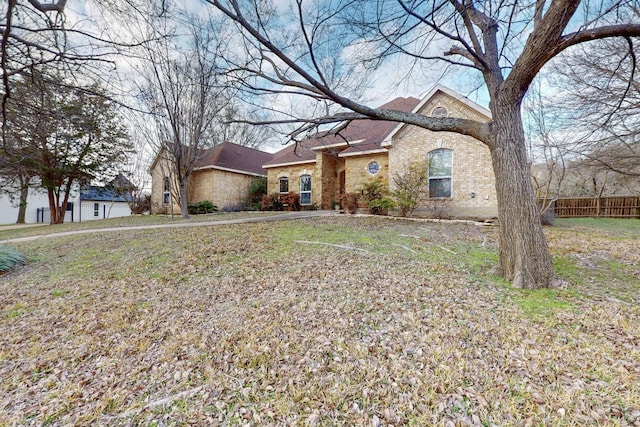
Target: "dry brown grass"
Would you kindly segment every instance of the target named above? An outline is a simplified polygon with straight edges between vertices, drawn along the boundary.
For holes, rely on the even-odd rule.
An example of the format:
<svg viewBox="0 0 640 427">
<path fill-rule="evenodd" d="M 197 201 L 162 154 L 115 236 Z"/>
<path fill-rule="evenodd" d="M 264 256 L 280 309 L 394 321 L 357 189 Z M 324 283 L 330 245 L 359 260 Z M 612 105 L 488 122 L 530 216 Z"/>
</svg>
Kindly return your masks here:
<svg viewBox="0 0 640 427">
<path fill-rule="evenodd" d="M 0 424 L 7 425 L 187 425 L 481 425 L 640 425 L 640 324 L 637 238 L 617 237 L 608 256 L 607 236 L 560 226 L 548 232 L 560 273 L 574 283 L 567 291 L 515 291 L 489 273 L 495 257 L 495 229 L 468 225 L 419 223 L 378 218 L 340 217 L 291 222 L 98 234 L 16 244 L 30 259 L 29 265 L 0 279 Z M 295 244 L 296 239 L 344 245 L 369 251 L 351 251 L 332 246 Z M 616 270 L 621 284 L 609 289 L 604 277 Z"/>
</svg>

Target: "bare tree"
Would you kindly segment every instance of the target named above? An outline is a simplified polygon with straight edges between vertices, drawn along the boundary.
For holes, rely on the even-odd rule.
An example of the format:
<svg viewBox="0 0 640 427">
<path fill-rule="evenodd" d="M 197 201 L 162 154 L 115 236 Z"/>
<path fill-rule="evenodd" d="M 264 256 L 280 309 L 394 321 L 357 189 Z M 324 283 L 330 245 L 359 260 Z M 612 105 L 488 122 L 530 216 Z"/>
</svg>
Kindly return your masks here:
<svg viewBox="0 0 640 427">
<path fill-rule="evenodd" d="M 170 169 L 167 173 L 177 185 L 177 197 L 183 218 L 188 218 L 188 201 L 187 186 L 196 164 L 205 149 L 214 146 L 219 136 L 217 132 L 216 121 L 220 119 L 229 103 L 232 95 L 228 87 L 220 82 L 219 51 L 225 47 L 219 36 L 222 30 L 215 26 L 212 20 L 181 15 L 180 18 L 188 34 L 182 36 L 166 37 L 147 47 L 145 60 L 148 67 L 142 74 L 142 99 L 148 108 L 154 121 L 157 154 Z M 155 28 L 161 28 L 167 33 L 171 32 L 170 25 L 175 24 L 165 15 L 163 24 Z"/>
<path fill-rule="evenodd" d="M 461 0 L 412 1 L 388 0 L 320 2 L 318 8 L 302 0 L 293 1 L 294 25 L 285 24 L 285 30 L 273 23 L 278 14 L 263 1 L 205 0 L 225 15 L 240 28 L 254 59 L 245 66 L 235 68 L 248 75 L 262 82 L 264 91 L 287 91 L 334 103 L 351 111 L 306 118 L 313 125 L 365 118 L 402 122 L 436 131 L 447 131 L 469 135 L 486 144 L 491 153 L 496 180 L 500 231 L 499 268 L 502 275 L 516 287 L 537 288 L 553 286 L 557 280 L 539 218 L 532 184 L 520 104 L 533 80 L 544 65 L 570 47 L 593 40 L 640 35 L 637 12 L 628 2 L 622 1 L 606 5 L 576 0 L 533 1 L 529 3 Z M 348 48 L 371 54 L 365 59 L 374 64 L 392 55 L 408 55 L 425 66 L 435 61 L 478 74 L 487 90 L 492 118 L 488 124 L 466 119 L 426 117 L 418 114 L 371 108 L 344 94 L 329 73 L 339 73 L 341 68 L 327 65 L 325 59 L 330 55 L 338 57 Z M 334 50 L 328 55 L 322 53 L 329 49 Z"/>
<path fill-rule="evenodd" d="M 566 170 L 565 156 L 567 155 L 564 144 L 567 133 L 562 130 L 562 125 L 554 113 L 549 111 L 546 98 L 542 95 L 541 83 L 538 79 L 532 86 L 528 94 L 523 101 L 523 108 L 525 116 L 525 122 L 532 179 L 537 200 L 540 206 L 540 216 L 543 224 L 552 224 L 554 216 L 553 208 L 560 193 Z"/>
<path fill-rule="evenodd" d="M 143 20 L 146 16 L 136 3 L 141 0 L 106 0 L 89 3 L 87 9 L 92 11 L 93 15 L 82 17 L 78 20 L 66 13 L 69 7 L 66 0 L 47 1 L 43 0 L 8 0 L 0 18 L 0 29 L 2 33 L 0 41 L 0 68 L 2 79 L 0 92 L 2 96 L 2 113 L 3 125 L 6 120 L 6 105 L 12 94 L 10 81 L 20 75 L 31 73 L 34 68 L 42 73 L 49 69 L 53 76 L 65 76 L 63 84 L 90 90 L 93 84 L 99 82 L 102 88 L 111 85 L 116 65 L 116 57 L 129 49 L 144 43 L 144 41 L 134 41 L 127 31 L 105 31 L 105 26 L 118 22 L 119 26 L 124 25 L 124 17 Z M 7 129 L 3 126 L 3 137 Z"/>
<path fill-rule="evenodd" d="M 632 48 L 637 40 L 629 38 L 601 40 L 590 45 L 589 51 L 579 45 L 564 60 L 554 63 L 553 72 L 548 81 L 559 89 L 555 92 L 562 94 L 550 100 L 547 109 L 562 119 L 568 135 L 562 147 L 571 158 L 568 187 L 563 190 L 565 194 L 600 195 L 628 194 L 640 191 L 640 84 L 638 80 L 640 65 Z"/>
</svg>

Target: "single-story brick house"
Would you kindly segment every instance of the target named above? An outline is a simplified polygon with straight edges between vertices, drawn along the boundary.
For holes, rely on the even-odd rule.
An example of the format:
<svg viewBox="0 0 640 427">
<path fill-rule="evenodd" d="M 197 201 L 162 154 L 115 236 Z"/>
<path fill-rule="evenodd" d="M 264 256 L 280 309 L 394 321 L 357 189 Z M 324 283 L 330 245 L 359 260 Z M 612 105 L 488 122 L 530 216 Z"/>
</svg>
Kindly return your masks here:
<svg viewBox="0 0 640 427">
<path fill-rule="evenodd" d="M 393 190 L 395 174 L 402 174 L 411 163 L 418 161 L 431 162 L 428 182 L 429 198 L 415 211 L 414 215 L 427 215 L 433 212 L 433 206 L 438 203 L 445 203 L 448 215 L 459 217 L 471 217 L 488 218 L 497 216 L 497 204 L 494 175 L 489 150 L 483 143 L 469 136 L 448 132 L 433 132 L 419 127 L 391 122 L 367 120 L 354 120 L 336 135 L 327 133 L 310 136 L 275 153 L 272 159 L 264 164 L 268 172 L 268 193 L 281 193 L 296 192 L 300 194 L 301 205 L 330 209 L 334 206 L 342 193 L 357 192 L 363 183 L 372 181 L 379 177 Z M 396 98 L 380 107 L 406 111 L 427 115 L 467 118 L 487 122 L 491 116 L 489 111 L 452 90 L 441 85 L 435 85 L 422 100 L 415 98 Z"/>
<path fill-rule="evenodd" d="M 271 159 L 272 154 L 260 150 L 238 145 L 228 141 L 211 148 L 203 150 L 199 153 L 193 172 L 188 183 L 188 203 L 210 201 L 220 209 L 239 205 L 245 198 L 250 184 L 255 177 L 266 177 L 267 173 L 262 165 Z M 179 212 L 180 208 L 172 194 L 178 194 L 178 186 L 171 172 L 171 163 L 166 157 L 165 151 L 161 151 L 154 160 L 149 170 L 152 176 L 151 213 L 168 213 L 172 208 L 172 202 L 174 212 Z"/>
</svg>

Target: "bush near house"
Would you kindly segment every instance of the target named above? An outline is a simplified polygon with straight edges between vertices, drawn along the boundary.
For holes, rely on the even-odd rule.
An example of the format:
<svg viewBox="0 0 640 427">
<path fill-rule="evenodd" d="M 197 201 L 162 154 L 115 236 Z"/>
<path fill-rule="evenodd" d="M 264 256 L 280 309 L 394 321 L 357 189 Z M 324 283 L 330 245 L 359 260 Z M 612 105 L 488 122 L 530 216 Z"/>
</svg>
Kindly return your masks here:
<svg viewBox="0 0 640 427">
<path fill-rule="evenodd" d="M 280 197 L 280 200 L 284 208 L 288 211 L 301 211 L 300 198 L 300 194 L 293 192 L 287 194 Z"/>
<path fill-rule="evenodd" d="M 0 245 L 0 273 L 7 271 L 12 268 L 16 265 L 24 263 L 25 258 L 21 253 L 14 249 L 10 247 L 4 245 Z"/>
<path fill-rule="evenodd" d="M 361 190 L 362 196 L 366 202 L 370 212 L 375 215 L 383 215 L 387 213 L 388 209 L 394 207 L 394 201 L 390 198 L 386 183 L 380 178 L 376 178 L 375 180 L 361 184 Z"/>
<path fill-rule="evenodd" d="M 263 196 L 261 202 L 261 210 L 266 211 L 276 211 L 284 209 L 280 200 L 280 193 L 273 193 L 268 195 Z"/>
<path fill-rule="evenodd" d="M 143 214 L 150 211 L 151 207 L 151 194 L 146 194 L 130 202 L 129 201 L 129 205 L 133 214 Z"/>
<path fill-rule="evenodd" d="M 437 219 L 449 219 L 452 217 L 451 212 L 451 201 L 448 199 L 432 198 L 427 201 L 425 205 L 425 210 L 427 217 Z"/>
<path fill-rule="evenodd" d="M 419 203 L 427 198 L 428 194 L 428 172 L 429 162 L 422 161 L 420 162 L 412 162 L 408 167 L 404 173 L 396 173 L 393 178 L 396 189 L 392 194 L 399 213 L 402 217 L 410 216 L 417 207 Z"/>
<path fill-rule="evenodd" d="M 188 214 L 205 214 L 212 213 L 218 211 L 218 207 L 214 205 L 211 201 L 207 200 L 188 204 Z"/>
<path fill-rule="evenodd" d="M 356 214 L 358 207 L 358 203 L 360 195 L 361 194 L 353 192 L 351 193 L 345 193 L 339 195 L 339 200 L 343 208 L 350 214 Z"/>
<path fill-rule="evenodd" d="M 252 181 L 247 191 L 247 195 L 243 204 L 243 210 L 259 210 L 262 208 L 261 203 L 263 199 L 267 194 L 267 177 L 255 177 Z"/>
</svg>

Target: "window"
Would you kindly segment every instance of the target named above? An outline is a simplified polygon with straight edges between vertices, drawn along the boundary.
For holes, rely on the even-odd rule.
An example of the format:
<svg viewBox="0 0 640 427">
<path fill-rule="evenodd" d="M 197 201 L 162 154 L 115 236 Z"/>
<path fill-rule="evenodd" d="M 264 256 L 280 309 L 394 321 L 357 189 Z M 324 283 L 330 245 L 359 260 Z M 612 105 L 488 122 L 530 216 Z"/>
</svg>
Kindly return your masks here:
<svg viewBox="0 0 640 427">
<path fill-rule="evenodd" d="M 438 149 L 429 153 L 429 166 L 428 175 L 429 197 L 432 198 L 451 198 L 452 162 L 452 151 L 447 149 Z"/>
<path fill-rule="evenodd" d="M 278 188 L 279 193 L 287 193 L 289 192 L 288 185 L 288 177 L 280 177 L 279 180 Z"/>
<path fill-rule="evenodd" d="M 163 204 L 169 204 L 170 198 L 170 181 L 168 177 L 164 178 L 163 198 Z"/>
<path fill-rule="evenodd" d="M 445 107 L 439 106 L 435 108 L 434 108 L 431 114 L 432 117 L 440 118 L 444 118 L 448 117 L 448 111 Z"/>
<path fill-rule="evenodd" d="M 99 215 L 99 203 L 94 203 L 94 217 L 98 217 Z"/>
<path fill-rule="evenodd" d="M 311 175 L 302 175 L 300 178 L 300 205 L 311 205 Z"/>
<path fill-rule="evenodd" d="M 378 173 L 380 169 L 380 165 L 375 161 L 373 161 L 369 163 L 367 167 L 369 173 L 373 175 L 374 175 Z"/>
</svg>

